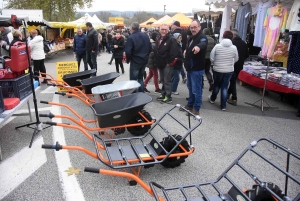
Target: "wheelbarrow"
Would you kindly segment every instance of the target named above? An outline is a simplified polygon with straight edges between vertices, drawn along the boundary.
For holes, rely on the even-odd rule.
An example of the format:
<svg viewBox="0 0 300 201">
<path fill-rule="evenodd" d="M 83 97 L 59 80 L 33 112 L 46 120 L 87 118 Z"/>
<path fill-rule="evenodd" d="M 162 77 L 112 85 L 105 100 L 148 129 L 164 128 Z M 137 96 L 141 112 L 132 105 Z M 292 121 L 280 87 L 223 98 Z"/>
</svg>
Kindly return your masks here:
<svg viewBox="0 0 300 201">
<path fill-rule="evenodd" d="M 87 120 L 82 117 L 74 110 L 69 106 L 65 104 L 43 101 L 41 103 L 65 107 L 75 115 L 79 120 L 77 120 L 69 116 L 65 115 L 56 115 L 51 113 L 47 114 L 39 114 L 40 117 L 61 118 L 68 119 L 82 128 L 86 130 L 93 131 L 98 131 L 100 135 L 105 135 L 109 139 L 114 138 L 114 135 L 118 135 L 124 133 L 126 128 L 133 135 L 143 135 L 150 129 L 152 124 L 156 121 L 150 114 L 143 109 L 145 105 L 152 101 L 152 99 L 149 95 L 142 93 L 136 93 L 116 98 L 93 104 L 91 106 L 92 111 L 94 112 L 95 118 L 94 120 Z M 85 123 L 98 123 L 98 127 L 94 128 L 87 127 Z M 69 125 L 73 128 L 77 129 L 77 126 Z M 65 126 L 65 123 L 60 126 Z M 109 131 L 113 131 L 112 133 Z"/>
<path fill-rule="evenodd" d="M 129 81 L 125 81 L 111 84 L 108 84 L 104 86 L 97 86 L 93 88 L 92 89 L 92 93 L 95 97 L 96 102 L 97 102 L 110 99 L 113 98 L 119 97 L 133 93 L 136 89 L 140 87 L 140 83 L 136 81 L 131 81 L 133 80 Z M 99 97 L 99 98 L 97 97 L 98 95 Z"/>
<path fill-rule="evenodd" d="M 111 84 L 116 78 L 120 76 L 120 74 L 115 72 L 110 73 L 102 75 L 80 80 L 82 79 L 79 78 L 84 77 L 80 74 L 84 72 L 81 72 L 77 73 L 69 74 L 65 75 L 63 79 L 68 81 L 70 84 L 80 83 L 80 86 L 72 87 L 74 86 L 68 85 L 68 82 L 55 80 L 51 76 L 51 80 L 48 80 L 48 85 L 52 86 L 56 86 L 64 89 L 68 91 L 66 92 L 58 92 L 54 93 L 57 94 L 69 97 L 69 98 L 74 97 L 78 98 L 80 100 L 89 106 L 96 101 L 92 99 L 93 95 L 92 93 L 91 95 L 91 89 L 96 86 L 101 85 Z"/>
<path fill-rule="evenodd" d="M 195 149 L 192 143 L 192 138 L 191 133 L 201 124 L 202 120 L 199 116 L 196 116 L 178 104 L 179 105 L 174 106 L 162 115 L 145 135 L 141 136 L 115 139 L 103 139 L 96 135 L 91 136 L 80 127 L 75 128 L 81 131 L 94 143 L 96 151 L 95 153 L 82 147 L 76 146 L 70 146 L 60 145 L 58 142 L 54 145 L 42 145 L 42 148 L 49 149 L 54 149 L 58 151 L 62 149 L 75 150 L 81 151 L 99 160 L 107 166 L 114 169 L 130 170 L 137 178 L 140 174 L 142 167 L 149 168 L 157 164 L 160 164 L 168 168 L 172 168 L 177 167 L 184 163 L 186 158 L 193 153 Z M 96 107 L 97 112 L 102 114 L 103 119 L 109 119 L 100 122 L 112 124 L 111 120 L 115 119 L 120 122 L 123 117 L 127 119 L 126 113 L 131 113 L 127 109 L 114 112 L 111 111 L 105 107 L 100 107 L 105 109 L 100 111 Z M 180 108 L 188 113 L 188 125 L 175 117 L 182 114 L 177 108 Z M 45 122 L 45 124 L 61 126 L 68 128 L 74 128 L 74 126 L 52 122 Z M 136 185 L 136 181 L 129 178 L 129 185 Z M 182 130 L 181 135 L 175 133 Z M 189 142 L 185 139 L 189 136 L 190 137 Z M 176 122 L 178 127 L 174 129 Z M 112 102 L 118 99 L 111 99 Z M 98 103 L 107 103 L 108 101 Z M 131 101 L 136 102 L 136 99 Z"/>
<path fill-rule="evenodd" d="M 129 173 L 95 168 L 86 167 L 83 171 L 87 172 L 122 177 L 129 178 L 135 181 L 140 185 L 152 196 L 158 201 L 184 200 L 189 201 L 272 201 L 300 201 L 300 190 L 299 168 L 300 156 L 289 149 L 270 139 L 262 138 L 252 142 L 216 180 L 202 183 L 170 187 L 164 187 L 154 182 L 152 182 L 148 185 L 137 176 Z M 261 153 L 260 149 L 256 148 L 262 142 L 268 144 L 272 150 L 271 152 L 277 148 L 287 158 L 279 163 L 273 161 L 274 157 L 267 155 Z M 274 168 L 275 171 L 274 176 L 281 173 L 281 186 L 269 181 L 274 178 L 269 178 L 265 181 L 263 173 L 269 171 L 269 167 Z M 247 154 L 252 154 L 259 158 L 263 162 L 252 161 L 252 164 L 247 164 L 247 161 L 243 160 Z M 251 188 L 246 190 L 241 185 L 240 180 L 249 181 Z M 294 171 L 290 169 L 291 165 L 291 159 L 293 159 L 298 165 Z M 207 195 L 207 189 L 209 186 L 211 190 L 213 195 Z M 241 170 L 241 174 L 233 174 Z M 258 169 L 250 166 L 255 165 Z M 225 181 L 227 185 L 221 183 Z M 193 195 L 189 194 L 194 191 Z M 290 186 L 292 190 L 288 190 Z M 222 190 L 226 188 L 230 190 Z M 268 147 L 266 150 L 270 150 Z"/>
</svg>

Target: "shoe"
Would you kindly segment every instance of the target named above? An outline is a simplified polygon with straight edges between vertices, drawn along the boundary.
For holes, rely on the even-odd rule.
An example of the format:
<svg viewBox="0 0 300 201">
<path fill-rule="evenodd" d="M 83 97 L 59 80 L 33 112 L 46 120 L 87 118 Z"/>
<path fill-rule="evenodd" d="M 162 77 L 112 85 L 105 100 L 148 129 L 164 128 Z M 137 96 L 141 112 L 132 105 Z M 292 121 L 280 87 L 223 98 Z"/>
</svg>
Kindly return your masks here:
<svg viewBox="0 0 300 201">
<path fill-rule="evenodd" d="M 161 95 L 161 96 L 156 99 L 158 101 L 162 101 L 166 98 L 165 97 Z"/>
<path fill-rule="evenodd" d="M 110 65 L 113 63 L 109 62 L 107 63 Z"/>
<path fill-rule="evenodd" d="M 200 115 L 200 112 L 193 109 L 192 110 L 191 112 L 190 110 L 191 113 L 195 115 L 195 116 Z M 191 114 L 187 113 L 186 112 L 186 116 L 189 116 Z"/>
<path fill-rule="evenodd" d="M 122 71 L 122 74 L 126 73 L 124 72 L 126 71 Z"/>
<path fill-rule="evenodd" d="M 172 98 L 165 97 L 162 101 L 164 103 L 172 103 Z"/>
<path fill-rule="evenodd" d="M 48 83 L 47 79 L 45 79 L 40 83 L 47 84 Z"/>
<path fill-rule="evenodd" d="M 187 80 L 185 77 L 182 81 L 182 83 L 184 83 L 185 84 Z"/>
<path fill-rule="evenodd" d="M 179 95 L 179 92 L 175 91 L 177 92 L 172 92 L 172 94 L 177 95 Z"/>
<path fill-rule="evenodd" d="M 192 111 L 194 109 L 186 105 L 184 108 L 187 110 Z M 184 111 L 184 109 L 183 108 L 179 108 L 179 111 Z"/>
<path fill-rule="evenodd" d="M 214 101 L 211 100 L 211 96 L 208 96 L 208 101 L 212 104 L 214 104 Z"/>
<path fill-rule="evenodd" d="M 189 100 L 188 96 L 186 99 L 187 100 Z"/>
<path fill-rule="evenodd" d="M 144 92 L 150 93 L 149 89 L 148 91 L 147 89 L 148 88 L 144 88 Z"/>
<path fill-rule="evenodd" d="M 299 110 L 296 114 L 297 117 L 300 117 L 300 112 Z"/>
<path fill-rule="evenodd" d="M 228 99 L 227 102 L 228 103 L 232 105 L 237 106 L 237 100 Z"/>
<path fill-rule="evenodd" d="M 225 111 L 226 111 L 226 108 L 223 108 L 220 110 Z"/>
<path fill-rule="evenodd" d="M 214 85 L 215 84 L 210 84 L 209 90 L 210 92 L 213 91 Z"/>
<path fill-rule="evenodd" d="M 155 93 L 157 93 L 161 94 L 162 90 L 161 92 L 161 89 L 157 89 L 159 90 L 155 90 Z"/>
</svg>

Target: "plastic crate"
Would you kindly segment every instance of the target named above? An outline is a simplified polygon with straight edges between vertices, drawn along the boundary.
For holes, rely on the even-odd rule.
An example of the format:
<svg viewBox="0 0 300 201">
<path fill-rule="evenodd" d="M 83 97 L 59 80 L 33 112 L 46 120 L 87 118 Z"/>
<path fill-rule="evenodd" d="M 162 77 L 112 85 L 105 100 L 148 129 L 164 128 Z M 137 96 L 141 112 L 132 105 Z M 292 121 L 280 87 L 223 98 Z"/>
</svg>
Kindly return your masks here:
<svg viewBox="0 0 300 201">
<path fill-rule="evenodd" d="M 29 73 L 27 73 L 17 78 L 9 79 L 4 79 L 0 80 L 0 85 L 2 88 L 2 93 L 4 98 L 11 98 L 15 97 L 21 99 L 19 100 L 23 100 L 26 97 L 32 93 L 31 87 L 31 83 L 32 81 Z"/>
<path fill-rule="evenodd" d="M 0 115 L 4 110 L 4 101 L 2 93 L 2 89 L 0 85 Z"/>
</svg>

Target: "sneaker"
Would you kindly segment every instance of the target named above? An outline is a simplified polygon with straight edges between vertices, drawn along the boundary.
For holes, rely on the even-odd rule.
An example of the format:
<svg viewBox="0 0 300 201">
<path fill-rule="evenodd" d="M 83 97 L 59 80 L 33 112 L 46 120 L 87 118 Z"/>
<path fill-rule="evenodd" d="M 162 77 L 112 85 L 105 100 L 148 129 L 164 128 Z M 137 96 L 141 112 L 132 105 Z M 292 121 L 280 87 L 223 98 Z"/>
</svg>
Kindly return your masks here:
<svg viewBox="0 0 300 201">
<path fill-rule="evenodd" d="M 184 108 L 187 110 L 192 111 L 194 109 L 186 105 Z M 179 111 L 184 111 L 184 109 L 183 108 L 179 108 Z"/>
<path fill-rule="evenodd" d="M 208 96 L 208 101 L 212 104 L 214 104 L 214 101 L 211 100 L 211 96 Z"/>
<path fill-rule="evenodd" d="M 228 103 L 232 105 L 237 106 L 237 100 L 228 99 L 227 102 Z"/>
<path fill-rule="evenodd" d="M 175 91 L 177 92 L 172 92 L 172 94 L 177 95 L 179 95 L 179 92 Z"/>
<path fill-rule="evenodd" d="M 148 88 L 144 88 L 144 92 L 150 93 L 149 89 L 148 91 L 147 89 Z"/>
<path fill-rule="evenodd" d="M 225 111 L 226 111 L 226 108 L 223 108 L 220 110 Z"/>
<path fill-rule="evenodd" d="M 213 92 L 214 84 L 210 84 L 209 89 L 210 93 L 212 90 Z"/>
<path fill-rule="evenodd" d="M 185 77 L 182 81 L 182 83 L 184 83 L 185 84 L 187 80 Z"/>
<path fill-rule="evenodd" d="M 165 97 L 161 95 L 161 96 L 156 99 L 158 101 L 162 101 L 166 98 Z"/>
<path fill-rule="evenodd" d="M 110 65 L 113 63 L 109 62 L 107 63 Z"/>
<path fill-rule="evenodd" d="M 164 103 L 172 103 L 172 98 L 165 97 L 162 101 Z"/>
<path fill-rule="evenodd" d="M 157 93 L 161 94 L 162 90 L 161 92 L 161 89 L 157 89 L 159 90 L 155 90 L 155 93 Z"/>
</svg>

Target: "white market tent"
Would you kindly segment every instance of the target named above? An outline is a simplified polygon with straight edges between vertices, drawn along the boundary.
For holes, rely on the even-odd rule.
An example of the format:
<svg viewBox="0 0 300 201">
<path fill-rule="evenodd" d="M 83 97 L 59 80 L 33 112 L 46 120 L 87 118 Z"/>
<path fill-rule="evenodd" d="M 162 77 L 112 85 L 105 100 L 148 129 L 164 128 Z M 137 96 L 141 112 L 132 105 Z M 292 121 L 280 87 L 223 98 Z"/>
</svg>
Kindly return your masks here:
<svg viewBox="0 0 300 201">
<path fill-rule="evenodd" d="M 168 15 L 165 15 L 165 16 L 161 18 L 152 24 L 152 26 L 159 25 L 161 24 L 161 22 L 165 21 L 170 18 L 172 18 Z"/>
<path fill-rule="evenodd" d="M 87 12 L 84 16 L 76 20 L 71 22 L 72 23 L 78 24 L 76 25 L 80 27 L 81 27 L 85 25 L 85 23 L 89 22 L 92 23 L 93 27 L 97 28 L 95 29 L 101 28 L 105 28 L 105 26 L 103 22 L 102 22 L 96 15 L 97 19 L 95 17 L 91 17 Z"/>
<path fill-rule="evenodd" d="M 103 22 L 97 17 L 98 16 L 94 14 L 92 17 L 94 23 L 98 24 L 102 24 L 100 25 L 105 26 L 104 22 Z"/>
<path fill-rule="evenodd" d="M 205 0 L 206 5 L 213 4 L 217 7 L 221 7 L 222 8 L 226 6 L 227 5 L 231 5 L 233 9 L 237 9 L 240 3 L 245 3 L 249 2 L 251 4 L 252 8 L 255 8 L 257 5 L 259 1 L 260 0 Z M 295 0 L 280 0 L 280 2 L 281 4 L 289 10 L 290 10 Z M 275 0 L 275 2 L 278 2 L 279 0 Z"/>
<path fill-rule="evenodd" d="M 197 8 L 193 8 L 192 11 L 192 13 L 197 13 L 199 16 L 204 15 L 209 15 L 209 14 L 214 17 L 215 16 L 219 16 L 219 14 L 222 14 L 224 9 L 219 7 L 219 8 L 212 4 L 213 5 L 201 5 L 201 7 Z M 233 8 L 232 10 L 233 14 L 235 11 Z"/>
</svg>

